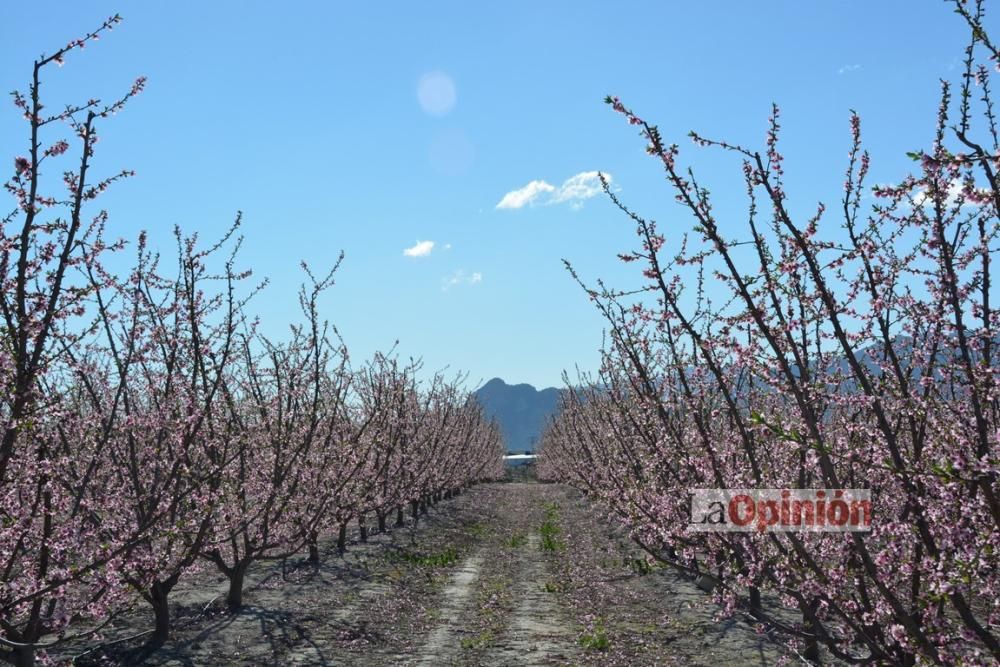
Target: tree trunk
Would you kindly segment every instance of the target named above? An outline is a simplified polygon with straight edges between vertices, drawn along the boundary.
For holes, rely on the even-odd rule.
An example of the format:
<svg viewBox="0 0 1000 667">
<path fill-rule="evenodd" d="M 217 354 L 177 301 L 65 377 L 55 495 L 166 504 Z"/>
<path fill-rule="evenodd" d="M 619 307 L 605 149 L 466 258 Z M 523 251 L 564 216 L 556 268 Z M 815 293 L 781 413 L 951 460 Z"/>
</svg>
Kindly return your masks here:
<svg viewBox="0 0 1000 667">
<path fill-rule="evenodd" d="M 365 516 L 363 513 L 358 516 L 358 524 L 360 536 L 360 541 L 363 543 L 367 542 L 368 533 L 367 528 L 365 521 Z"/>
<path fill-rule="evenodd" d="M 751 586 L 749 589 L 749 603 L 751 612 L 758 612 L 762 609 L 761 604 L 761 600 L 760 589 L 756 586 Z"/>
<path fill-rule="evenodd" d="M 805 639 L 805 646 L 802 653 L 803 657 L 813 663 L 819 663 L 820 659 L 819 645 L 816 638 L 819 630 L 813 622 L 818 605 L 816 602 L 810 602 L 807 609 L 803 609 L 803 619 L 804 631 L 812 636 Z"/>
<path fill-rule="evenodd" d="M 35 651 L 33 647 L 26 647 L 22 648 L 16 648 L 12 649 L 8 659 L 14 667 L 34 667 L 36 663 L 35 660 Z"/>
<path fill-rule="evenodd" d="M 307 542 L 308 548 L 308 562 L 312 564 L 318 564 L 320 560 L 320 556 L 318 546 L 318 531 L 314 530 L 309 533 Z"/>
<path fill-rule="evenodd" d="M 154 615 L 154 631 L 147 643 L 150 647 L 160 647 L 169 639 L 170 629 L 170 620 L 168 596 L 172 586 L 160 581 L 154 581 L 150 588 L 150 601 Z"/>
<path fill-rule="evenodd" d="M 411 502 L 412 518 L 416 520 L 419 514 L 419 502 L 416 500 L 412 500 Z"/>
<path fill-rule="evenodd" d="M 428 504 L 425 498 L 424 500 L 420 501 L 420 513 L 424 515 L 428 515 Z"/>
<path fill-rule="evenodd" d="M 377 513 L 378 523 L 378 529 L 381 534 L 387 532 L 386 521 L 386 513 L 382 511 Z"/>
<path fill-rule="evenodd" d="M 405 525 L 404 516 L 404 512 L 402 506 L 398 506 L 397 509 L 396 519 L 395 526 L 400 528 Z"/>
<path fill-rule="evenodd" d="M 240 561 L 234 567 L 231 571 L 229 577 L 229 588 L 226 600 L 228 606 L 231 611 L 235 611 L 239 609 L 243 606 L 243 590 L 246 571 L 250 562 Z"/>
<path fill-rule="evenodd" d="M 346 550 L 347 526 L 346 522 L 342 522 L 339 527 L 338 536 L 337 546 L 339 554 L 343 554 Z"/>
</svg>

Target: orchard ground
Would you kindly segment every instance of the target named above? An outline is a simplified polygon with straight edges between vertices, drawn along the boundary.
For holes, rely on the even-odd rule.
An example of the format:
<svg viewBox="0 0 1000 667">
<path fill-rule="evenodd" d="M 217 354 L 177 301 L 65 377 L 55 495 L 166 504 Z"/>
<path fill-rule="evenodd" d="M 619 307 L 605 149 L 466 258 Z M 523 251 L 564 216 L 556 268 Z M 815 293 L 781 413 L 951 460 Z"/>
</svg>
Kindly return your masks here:
<svg viewBox="0 0 1000 667">
<path fill-rule="evenodd" d="M 717 621 L 718 609 L 703 590 L 671 569 L 649 565 L 642 551 L 608 523 L 599 508 L 569 487 L 524 481 L 480 485 L 435 506 L 416 524 L 372 535 L 362 544 L 356 532 L 343 557 L 332 541 L 325 544 L 320 565 L 309 565 L 304 558 L 257 564 L 250 574 L 243 610 L 232 614 L 224 608 L 225 583 L 211 568 L 186 579 L 175 595 L 175 629 L 172 640 L 142 663 L 174 667 L 197 665 L 773 665 L 796 656 L 740 618 Z M 135 664 L 142 637 L 127 639 L 149 628 L 148 610 L 140 605 L 105 633 L 105 641 L 123 640 L 75 659 L 78 665 Z M 86 647 L 68 647 L 57 658 L 77 656 Z"/>
</svg>

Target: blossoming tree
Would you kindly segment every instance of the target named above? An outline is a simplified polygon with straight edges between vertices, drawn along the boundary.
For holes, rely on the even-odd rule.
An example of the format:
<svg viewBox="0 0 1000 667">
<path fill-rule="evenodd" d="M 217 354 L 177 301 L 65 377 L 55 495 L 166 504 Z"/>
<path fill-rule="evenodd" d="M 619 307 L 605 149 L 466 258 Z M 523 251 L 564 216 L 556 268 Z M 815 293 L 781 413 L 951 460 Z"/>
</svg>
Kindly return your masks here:
<svg viewBox="0 0 1000 667">
<path fill-rule="evenodd" d="M 954 3 L 972 30 L 956 99 L 944 83 L 934 143 L 913 155 L 919 170 L 893 187 L 868 187 L 869 156 L 862 148 L 860 117 L 850 116 L 848 168 L 835 223 L 823 203 L 804 215 L 789 204 L 779 143 L 779 111 L 774 107 L 761 150 L 691 133 L 695 145 L 731 154 L 742 172 L 748 209 L 740 224 L 718 218 L 709 190 L 681 160 L 681 149 L 615 97 L 606 101 L 639 132 L 694 226 L 690 234 L 667 235 L 605 187 L 610 199 L 634 222 L 640 246 L 618 257 L 643 266 L 639 291 L 584 286 L 610 325 L 611 336 L 600 374 L 571 394 L 543 442 L 543 474 L 571 482 L 609 505 L 654 555 L 715 585 L 714 593 L 728 614 L 743 610 L 758 622 L 784 633 L 803 656 L 816 661 L 824 652 L 846 662 L 971 663 L 1000 659 L 998 585 L 1000 391 L 991 257 L 997 252 L 1000 149 L 987 68 L 979 57 L 996 62 L 998 55 L 982 25 L 983 3 Z M 688 531 L 687 491 L 702 488 L 864 488 L 872 492 L 875 521 L 871 533 L 717 533 Z M 868 211 L 862 203 L 870 191 L 878 198 Z"/>
</svg>

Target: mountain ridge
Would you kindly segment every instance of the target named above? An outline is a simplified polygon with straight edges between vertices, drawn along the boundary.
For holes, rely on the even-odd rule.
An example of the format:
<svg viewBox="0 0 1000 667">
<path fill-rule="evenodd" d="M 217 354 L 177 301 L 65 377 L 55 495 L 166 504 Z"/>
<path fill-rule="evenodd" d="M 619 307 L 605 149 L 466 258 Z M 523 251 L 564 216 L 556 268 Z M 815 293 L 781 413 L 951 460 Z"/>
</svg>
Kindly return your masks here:
<svg viewBox="0 0 1000 667">
<path fill-rule="evenodd" d="M 503 434 L 508 452 L 522 453 L 535 450 L 540 439 L 548 419 L 556 414 L 562 390 L 552 387 L 537 389 L 529 383 L 507 384 L 503 379 L 496 377 L 487 382 L 474 392 L 474 396 L 483 408 L 487 417 L 496 421 Z"/>
</svg>

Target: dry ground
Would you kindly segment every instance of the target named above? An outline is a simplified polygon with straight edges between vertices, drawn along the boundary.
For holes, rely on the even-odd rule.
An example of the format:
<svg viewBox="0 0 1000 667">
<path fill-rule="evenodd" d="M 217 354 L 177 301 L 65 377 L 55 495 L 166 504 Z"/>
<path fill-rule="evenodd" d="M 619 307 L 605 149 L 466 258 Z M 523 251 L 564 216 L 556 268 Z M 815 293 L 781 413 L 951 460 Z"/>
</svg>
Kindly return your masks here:
<svg viewBox="0 0 1000 667">
<path fill-rule="evenodd" d="M 772 665 L 787 658 L 783 649 L 739 620 L 714 621 L 717 609 L 702 590 L 667 568 L 647 568 L 641 552 L 606 521 L 599 510 L 570 488 L 528 482 L 481 485 L 436 506 L 417 524 L 370 536 L 367 545 L 354 540 L 343 557 L 329 544 L 318 567 L 301 560 L 258 564 L 249 577 L 244 610 L 232 615 L 223 607 L 224 581 L 209 569 L 188 578 L 172 596 L 177 623 L 173 640 L 142 663 L 161 666 L 300 665 Z M 120 642 L 76 660 L 78 665 L 136 664 L 132 651 L 142 640 Z M 141 607 L 119 621 L 106 640 L 129 636 L 148 628 L 152 617 Z M 72 647 L 57 658 L 79 655 L 86 647 Z"/>
</svg>

